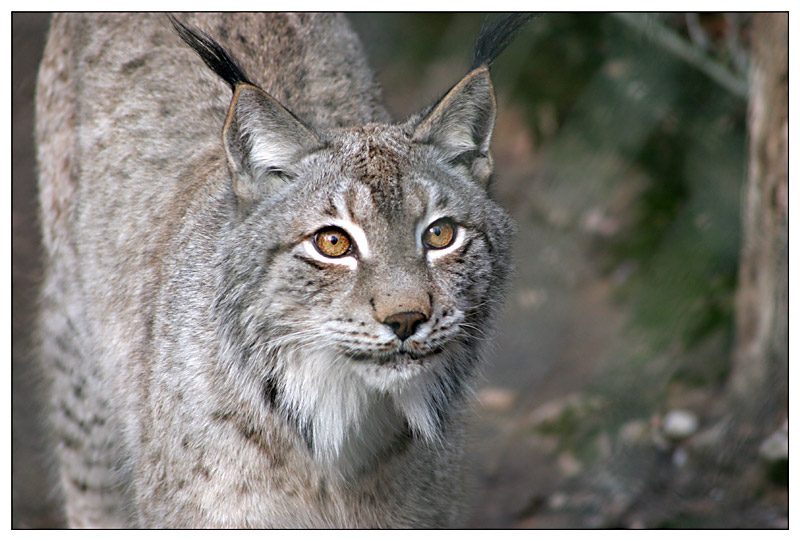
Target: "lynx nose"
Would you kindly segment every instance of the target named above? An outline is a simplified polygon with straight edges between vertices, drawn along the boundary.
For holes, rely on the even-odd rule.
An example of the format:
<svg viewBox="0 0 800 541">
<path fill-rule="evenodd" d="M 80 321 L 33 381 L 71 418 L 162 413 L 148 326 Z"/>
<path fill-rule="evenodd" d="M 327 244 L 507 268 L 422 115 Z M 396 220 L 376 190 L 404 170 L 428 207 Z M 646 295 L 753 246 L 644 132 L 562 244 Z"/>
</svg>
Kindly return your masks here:
<svg viewBox="0 0 800 541">
<path fill-rule="evenodd" d="M 426 315 L 420 312 L 414 311 L 406 311 L 393 314 L 387 317 L 382 323 L 387 324 L 402 341 L 413 335 L 418 325 L 424 322 L 428 319 Z"/>
</svg>

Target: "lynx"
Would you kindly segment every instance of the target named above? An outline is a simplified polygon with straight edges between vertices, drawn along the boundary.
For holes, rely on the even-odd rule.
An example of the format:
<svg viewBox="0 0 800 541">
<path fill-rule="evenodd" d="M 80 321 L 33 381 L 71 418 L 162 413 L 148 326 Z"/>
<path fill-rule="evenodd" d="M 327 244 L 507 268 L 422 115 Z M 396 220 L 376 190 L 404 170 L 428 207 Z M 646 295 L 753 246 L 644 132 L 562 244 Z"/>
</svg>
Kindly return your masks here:
<svg viewBox="0 0 800 541">
<path fill-rule="evenodd" d="M 459 525 L 464 513 L 464 422 L 495 315 L 509 280 L 513 223 L 488 193 L 493 168 L 489 148 L 497 109 L 488 67 L 528 18 L 513 15 L 481 30 L 470 71 L 436 103 L 401 123 L 390 119 L 360 43 L 344 16 L 329 14 L 62 14 L 54 17 L 38 79 L 36 132 L 40 175 L 40 205 L 46 268 L 39 328 L 42 360 L 51 380 L 51 417 L 66 517 L 71 527 L 157 527 L 266 528 L 441 527 Z"/>
</svg>

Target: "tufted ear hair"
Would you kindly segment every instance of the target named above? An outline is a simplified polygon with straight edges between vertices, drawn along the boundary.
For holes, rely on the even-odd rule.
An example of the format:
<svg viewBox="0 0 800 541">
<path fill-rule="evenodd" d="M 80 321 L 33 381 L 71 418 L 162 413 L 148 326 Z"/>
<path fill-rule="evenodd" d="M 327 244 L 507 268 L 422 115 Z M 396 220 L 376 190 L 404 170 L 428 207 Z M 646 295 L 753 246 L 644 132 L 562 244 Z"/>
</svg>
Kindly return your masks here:
<svg viewBox="0 0 800 541">
<path fill-rule="evenodd" d="M 471 71 L 454 86 L 417 124 L 413 133 L 412 140 L 419 143 L 434 145 L 442 149 L 452 162 L 466 165 L 476 181 L 483 185 L 487 184 L 492 172 L 492 162 L 489 151 L 496 113 L 496 102 L 488 66 L 484 65 Z"/>
<path fill-rule="evenodd" d="M 186 26 L 171 15 L 167 16 L 180 38 L 193 49 L 208 67 L 230 86 L 233 93 L 223 132 L 223 138 L 229 166 L 233 179 L 233 189 L 245 209 L 273 188 L 276 183 L 291 178 L 293 165 L 306 154 L 323 146 L 315 134 L 281 104 L 266 92 L 251 82 L 239 63 L 233 55 L 206 33 L 198 29 Z"/>
<path fill-rule="evenodd" d="M 270 190 L 275 184 L 292 178 L 295 164 L 305 155 L 324 146 L 315 134 L 282 105 L 265 91 L 251 84 L 243 83 L 236 85 L 223 132 L 224 145 L 233 179 L 234 190 L 238 197 L 245 202 L 255 201 Z"/>
</svg>

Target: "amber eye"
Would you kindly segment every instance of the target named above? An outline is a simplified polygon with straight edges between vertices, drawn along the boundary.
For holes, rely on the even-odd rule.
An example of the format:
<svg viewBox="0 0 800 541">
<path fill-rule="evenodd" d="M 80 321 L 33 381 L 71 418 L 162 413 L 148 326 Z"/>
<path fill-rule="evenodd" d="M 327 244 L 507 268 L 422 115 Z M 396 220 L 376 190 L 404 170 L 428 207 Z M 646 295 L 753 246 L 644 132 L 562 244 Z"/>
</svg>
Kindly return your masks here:
<svg viewBox="0 0 800 541">
<path fill-rule="evenodd" d="M 456 225 L 448 218 L 443 218 L 436 221 L 429 226 L 424 233 L 422 239 L 425 246 L 431 249 L 442 249 L 451 245 L 455 239 L 456 233 Z"/>
<path fill-rule="evenodd" d="M 348 235 L 342 229 L 335 227 L 327 227 L 317 232 L 314 237 L 314 244 L 316 248 L 322 255 L 333 258 L 337 258 L 347 255 L 351 250 L 352 243 Z"/>
</svg>

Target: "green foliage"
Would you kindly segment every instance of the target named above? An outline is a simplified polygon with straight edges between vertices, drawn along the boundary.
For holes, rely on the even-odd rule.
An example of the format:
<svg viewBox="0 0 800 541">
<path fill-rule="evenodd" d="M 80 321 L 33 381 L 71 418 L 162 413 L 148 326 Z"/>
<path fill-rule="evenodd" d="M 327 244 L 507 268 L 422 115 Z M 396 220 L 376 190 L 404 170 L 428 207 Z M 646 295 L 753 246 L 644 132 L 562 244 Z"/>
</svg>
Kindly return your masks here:
<svg viewBox="0 0 800 541">
<path fill-rule="evenodd" d="M 587 209 L 611 207 L 617 194 L 634 186 L 638 195 L 618 211 L 619 231 L 592 240 L 612 279 L 621 268 L 635 270 L 617 283 L 617 297 L 628 311 L 630 324 L 618 349 L 615 364 L 595 385 L 596 391 L 612 400 L 604 422 L 607 428 L 632 417 L 646 418 L 666 397 L 671 380 L 695 386 L 717 386 L 728 371 L 741 232 L 740 199 L 746 172 L 745 100 L 707 75 L 699 66 L 675 54 L 645 32 L 637 33 L 614 16 L 594 14 L 547 14 L 536 20 L 516 51 L 528 55 L 521 59 L 500 59 L 495 71 L 501 89 L 507 65 L 522 66 L 519 74 L 508 75 L 514 102 L 522 105 L 548 174 L 549 206 L 563 205 L 566 222 L 576 228 Z M 570 418 L 557 427 L 564 442 L 586 442 L 595 432 L 590 423 Z M 544 123 L 545 112 L 556 120 Z"/>
<path fill-rule="evenodd" d="M 632 306 L 634 326 L 648 332 L 659 350 L 676 340 L 685 348 L 693 347 L 718 330 L 730 328 L 740 241 L 740 194 L 745 176 L 746 148 L 745 144 L 744 101 L 710 79 L 707 74 L 608 15 L 556 14 L 539 17 L 528 37 L 526 65 L 513 90 L 514 99 L 525 104 L 530 124 L 544 145 L 551 145 L 556 170 L 582 160 L 575 150 L 587 149 L 593 155 L 611 155 L 644 180 L 640 196 L 628 210 L 629 224 L 606 243 L 613 266 L 632 262 L 637 270 L 621 291 L 623 299 Z M 582 176 L 593 175 L 586 183 L 606 184 L 606 194 L 625 183 L 617 171 L 581 171 Z M 541 104 L 552 104 L 560 130 L 550 135 L 538 128 Z M 581 182 L 570 172 L 559 182 Z"/>
</svg>

